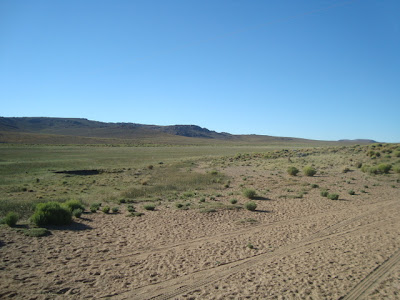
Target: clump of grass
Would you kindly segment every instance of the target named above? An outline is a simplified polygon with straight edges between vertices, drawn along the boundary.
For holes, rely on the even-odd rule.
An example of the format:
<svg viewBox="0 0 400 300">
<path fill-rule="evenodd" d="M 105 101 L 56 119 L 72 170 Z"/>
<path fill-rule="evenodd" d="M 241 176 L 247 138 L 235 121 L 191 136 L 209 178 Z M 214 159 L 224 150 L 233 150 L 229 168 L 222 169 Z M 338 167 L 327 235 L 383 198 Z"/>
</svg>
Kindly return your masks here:
<svg viewBox="0 0 400 300">
<path fill-rule="evenodd" d="M 248 243 L 247 246 L 247 248 L 252 249 L 254 249 L 254 245 L 250 243 Z"/>
<path fill-rule="evenodd" d="M 248 210 L 251 211 L 255 211 L 257 207 L 257 204 L 255 202 L 251 201 L 246 203 L 245 203 L 244 207 Z"/>
<path fill-rule="evenodd" d="M 72 215 L 77 218 L 80 218 L 83 212 L 83 210 L 79 208 L 76 208 L 78 209 L 75 209 L 72 211 Z"/>
<path fill-rule="evenodd" d="M 204 208 L 199 211 L 202 213 L 213 213 L 217 211 L 216 209 L 212 208 Z"/>
<path fill-rule="evenodd" d="M 134 207 L 132 205 L 128 205 L 127 208 L 128 212 L 132 212 L 131 213 L 136 211 Z"/>
<path fill-rule="evenodd" d="M 239 201 L 236 199 L 231 199 L 230 202 L 231 204 L 235 204 Z"/>
<path fill-rule="evenodd" d="M 363 164 L 361 163 L 363 162 L 357 162 L 356 165 L 357 168 L 361 168 Z"/>
<path fill-rule="evenodd" d="M 203 197 L 199 199 L 200 204 L 201 203 L 204 203 L 206 201 L 205 197 Z"/>
<path fill-rule="evenodd" d="M 111 209 L 113 213 L 118 213 L 119 211 L 119 207 L 114 207 Z"/>
<path fill-rule="evenodd" d="M 106 206 L 102 207 L 102 212 L 106 214 L 108 214 L 110 211 L 110 207 L 109 206 Z"/>
<path fill-rule="evenodd" d="M 379 172 L 382 174 L 388 174 L 390 171 L 392 167 L 392 165 L 390 164 L 379 164 L 378 167 Z"/>
<path fill-rule="evenodd" d="M 76 200 L 72 199 L 74 200 L 69 200 L 64 203 L 63 202 L 63 206 L 70 210 L 72 213 L 75 210 L 79 209 L 83 211 L 82 212 L 84 211 L 84 207 L 82 203 L 78 200 Z"/>
<path fill-rule="evenodd" d="M 94 213 L 100 208 L 101 204 L 102 203 L 92 203 L 90 206 L 90 210 L 93 214 Z"/>
<path fill-rule="evenodd" d="M 296 176 L 299 172 L 299 170 L 295 167 L 292 166 L 287 169 L 288 174 L 292 176 Z"/>
<path fill-rule="evenodd" d="M 127 216 L 132 217 L 139 217 L 145 214 L 141 212 L 137 212 L 133 211 L 135 212 L 129 212 L 131 213 Z"/>
<path fill-rule="evenodd" d="M 319 185 L 317 184 L 311 184 L 311 188 L 319 188 Z"/>
<path fill-rule="evenodd" d="M 46 203 L 39 203 L 36 207 L 35 211 L 31 218 L 31 221 L 38 226 L 49 225 L 69 225 L 72 221 L 72 215 L 71 211 L 67 208 L 61 205 L 57 202 L 48 202 Z"/>
<path fill-rule="evenodd" d="M 175 207 L 179 209 L 185 206 L 181 203 L 175 203 Z"/>
<path fill-rule="evenodd" d="M 306 166 L 303 170 L 303 171 L 305 175 L 310 177 L 314 176 L 317 172 L 316 169 L 315 169 L 311 166 Z"/>
<path fill-rule="evenodd" d="M 354 190 L 350 190 L 348 191 L 349 195 L 355 195 L 355 191 Z"/>
<path fill-rule="evenodd" d="M 255 198 L 256 196 L 256 191 L 253 189 L 245 189 L 243 192 L 243 194 L 246 198 L 251 199 Z"/>
<path fill-rule="evenodd" d="M 322 190 L 320 193 L 321 196 L 324 197 L 328 197 L 329 193 L 327 190 Z"/>
<path fill-rule="evenodd" d="M 342 173 L 347 173 L 351 171 L 348 167 L 345 167 L 342 171 Z"/>
<path fill-rule="evenodd" d="M 2 223 L 6 224 L 11 227 L 14 227 L 17 223 L 19 219 L 19 215 L 14 212 L 10 212 L 2 219 Z"/>
<path fill-rule="evenodd" d="M 156 206 L 154 205 L 156 204 L 145 204 L 143 207 L 144 209 L 150 211 L 154 211 Z"/>
<path fill-rule="evenodd" d="M 46 236 L 50 234 L 50 231 L 48 229 L 44 228 L 28 228 L 30 229 L 25 229 L 21 232 L 25 235 L 31 237 L 41 237 Z"/>
<path fill-rule="evenodd" d="M 331 193 L 333 194 L 329 194 L 327 197 L 328 199 L 333 200 L 338 200 L 339 199 L 339 195 L 335 193 Z"/>
</svg>

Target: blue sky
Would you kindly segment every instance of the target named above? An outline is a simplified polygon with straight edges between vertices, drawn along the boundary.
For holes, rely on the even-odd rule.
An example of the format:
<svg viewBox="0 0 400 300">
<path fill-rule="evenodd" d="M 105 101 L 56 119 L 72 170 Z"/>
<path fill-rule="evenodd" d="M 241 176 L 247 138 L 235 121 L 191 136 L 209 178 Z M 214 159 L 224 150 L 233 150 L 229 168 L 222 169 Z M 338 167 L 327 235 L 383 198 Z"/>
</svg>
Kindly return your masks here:
<svg viewBox="0 0 400 300">
<path fill-rule="evenodd" d="M 0 0 L 0 116 L 16 117 L 23 116 L 78 117 L 107 122 L 128 122 L 163 125 L 182 124 L 195 124 L 216 131 L 237 134 L 259 134 L 327 140 L 369 138 L 384 142 L 400 142 L 400 0 L 317 1 L 217 0 L 120 1 L 84 0 L 56 0 L 40 1 Z"/>
</svg>

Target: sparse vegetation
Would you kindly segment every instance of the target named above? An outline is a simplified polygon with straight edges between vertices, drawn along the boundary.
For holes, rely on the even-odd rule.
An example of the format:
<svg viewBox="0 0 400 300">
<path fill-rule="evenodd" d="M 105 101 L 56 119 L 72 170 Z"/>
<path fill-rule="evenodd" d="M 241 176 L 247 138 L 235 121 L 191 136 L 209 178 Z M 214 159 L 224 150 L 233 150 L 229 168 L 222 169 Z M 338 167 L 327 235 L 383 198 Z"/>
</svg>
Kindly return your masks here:
<svg viewBox="0 0 400 300">
<path fill-rule="evenodd" d="M 31 221 L 38 226 L 53 225 L 69 225 L 72 221 L 72 214 L 70 210 L 64 206 L 57 202 L 49 202 L 45 203 L 39 203 L 36 207 L 35 211 L 31 218 Z"/>
<path fill-rule="evenodd" d="M 250 202 L 246 202 L 244 206 L 247 210 L 251 211 L 255 211 L 257 207 L 257 204 L 255 202 L 251 201 Z"/>
<path fill-rule="evenodd" d="M 2 220 L 3 223 L 11 227 L 14 227 L 17 223 L 19 219 L 19 216 L 14 212 L 9 212 Z"/>
<path fill-rule="evenodd" d="M 80 218 L 83 212 L 83 210 L 79 208 L 76 208 L 78 209 L 75 209 L 72 211 L 72 215 L 77 218 Z"/>
<path fill-rule="evenodd" d="M 103 206 L 105 207 L 101 207 L 103 208 L 101 209 L 103 213 L 108 214 L 110 211 L 110 207 L 108 206 Z"/>
<path fill-rule="evenodd" d="M 355 195 L 355 191 L 354 190 L 350 190 L 348 191 L 349 195 Z"/>
<path fill-rule="evenodd" d="M 339 199 L 339 195 L 335 193 L 331 193 L 333 194 L 328 194 L 327 198 L 331 200 L 338 200 Z"/>
<path fill-rule="evenodd" d="M 156 206 L 155 204 L 145 204 L 143 207 L 144 209 L 150 211 L 154 211 Z"/>
<path fill-rule="evenodd" d="M 304 174 L 307 176 L 311 177 L 315 175 L 317 172 L 315 168 L 314 170 L 314 168 L 310 166 L 306 166 L 303 170 Z"/>
<path fill-rule="evenodd" d="M 247 198 L 251 199 L 255 198 L 257 194 L 255 190 L 253 189 L 246 189 L 244 190 L 243 191 L 243 195 Z"/>
<path fill-rule="evenodd" d="M 295 167 L 292 166 L 287 169 L 288 174 L 292 176 L 296 176 L 299 172 L 299 170 Z"/>
</svg>

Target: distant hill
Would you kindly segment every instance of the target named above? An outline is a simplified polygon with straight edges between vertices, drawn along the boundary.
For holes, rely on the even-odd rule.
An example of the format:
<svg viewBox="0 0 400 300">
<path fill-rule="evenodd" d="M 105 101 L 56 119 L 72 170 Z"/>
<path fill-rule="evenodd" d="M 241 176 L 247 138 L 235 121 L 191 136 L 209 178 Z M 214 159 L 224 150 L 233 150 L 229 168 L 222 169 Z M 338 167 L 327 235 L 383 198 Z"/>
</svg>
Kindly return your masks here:
<svg viewBox="0 0 400 300">
<path fill-rule="evenodd" d="M 222 143 L 253 144 L 278 143 L 317 144 L 335 143 L 333 142 L 319 141 L 296 138 L 284 137 L 277 137 L 262 135 L 234 135 L 227 133 L 220 133 L 194 125 L 174 125 L 168 126 L 148 125 L 133 123 L 109 123 L 89 120 L 81 118 L 62 118 L 40 117 L 0 117 L 0 142 L 17 143 L 46 143 L 55 144 L 64 143 L 71 144 L 75 143 L 80 144 L 122 143 L 177 144 L 199 144 Z M 342 143 L 360 143 L 362 144 L 374 142 L 370 140 L 352 140 L 354 141 L 343 140 Z"/>
</svg>

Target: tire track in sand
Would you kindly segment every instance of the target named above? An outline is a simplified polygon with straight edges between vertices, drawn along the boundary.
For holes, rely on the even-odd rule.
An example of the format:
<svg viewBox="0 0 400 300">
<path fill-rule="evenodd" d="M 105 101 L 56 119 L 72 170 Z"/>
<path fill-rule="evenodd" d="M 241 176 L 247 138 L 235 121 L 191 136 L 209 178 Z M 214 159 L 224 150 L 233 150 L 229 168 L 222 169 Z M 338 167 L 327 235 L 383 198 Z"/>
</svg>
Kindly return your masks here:
<svg viewBox="0 0 400 300">
<path fill-rule="evenodd" d="M 345 296 L 340 298 L 340 299 L 344 300 L 348 300 L 365 299 L 375 286 L 381 282 L 390 272 L 396 265 L 400 263 L 400 250 L 396 252 L 382 264 L 376 268 L 366 277 L 361 281 Z"/>
<path fill-rule="evenodd" d="M 335 224 L 327 228 L 316 233 L 300 242 L 284 246 L 271 253 L 265 253 L 254 256 L 229 263 L 210 269 L 205 270 L 190 274 L 176 278 L 145 286 L 115 296 L 115 299 L 170 299 L 178 296 L 182 294 L 197 290 L 203 286 L 210 284 L 226 277 L 277 257 L 285 256 L 293 254 L 299 251 L 305 250 L 316 244 L 324 242 L 333 238 L 343 236 L 367 227 L 375 226 L 380 223 L 386 223 L 392 219 L 398 220 L 395 218 L 388 218 L 367 224 L 358 226 L 354 228 L 337 232 L 341 228 L 345 227 L 353 222 L 376 212 L 375 210 L 354 217 Z"/>
<path fill-rule="evenodd" d="M 151 249 L 146 249 L 124 254 L 117 255 L 111 258 L 113 260 L 129 257 L 134 257 L 137 259 L 146 259 L 149 255 L 169 251 L 177 248 L 184 247 L 194 248 L 208 241 L 219 241 L 225 238 L 247 234 L 256 232 L 257 230 L 261 230 L 267 227 L 291 224 L 294 222 L 308 220 L 312 217 L 326 216 L 327 214 L 334 215 L 344 211 L 348 212 L 348 208 L 329 212 L 323 212 L 286 220 L 273 222 L 265 224 L 255 225 L 238 230 L 228 232 L 212 236 L 202 237 L 178 243 L 171 244 Z M 338 226 L 342 227 L 358 219 L 361 219 L 367 215 L 378 206 L 380 209 L 397 203 L 399 202 L 388 201 L 384 201 L 387 202 L 373 203 L 363 207 L 368 209 L 367 211 L 352 219 L 341 221 L 330 226 L 322 230 L 321 235 L 328 229 L 334 230 Z M 353 208 L 354 212 L 358 210 L 358 208 Z M 313 233 L 318 234 L 319 232 Z"/>
</svg>

